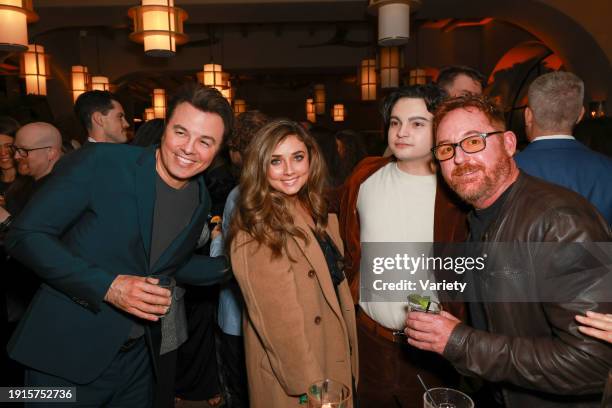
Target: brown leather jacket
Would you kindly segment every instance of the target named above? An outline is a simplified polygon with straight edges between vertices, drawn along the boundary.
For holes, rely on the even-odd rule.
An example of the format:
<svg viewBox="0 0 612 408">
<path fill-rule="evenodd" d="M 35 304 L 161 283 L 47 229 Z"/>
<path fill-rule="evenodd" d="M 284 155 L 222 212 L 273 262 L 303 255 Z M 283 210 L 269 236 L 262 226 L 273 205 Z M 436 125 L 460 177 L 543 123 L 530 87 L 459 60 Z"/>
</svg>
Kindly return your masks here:
<svg viewBox="0 0 612 408">
<path fill-rule="evenodd" d="M 565 272 L 578 268 L 580 279 L 570 285 L 550 289 L 567 291 L 568 302 L 526 303 L 499 302 L 483 304 L 488 326 L 488 332 L 475 329 L 460 323 L 452 333 L 443 354 L 460 373 L 478 376 L 490 381 L 502 384 L 502 393 L 507 408 L 578 407 L 598 407 L 608 370 L 612 364 L 612 346 L 583 335 L 578 331 L 574 316 L 592 310 L 604 313 L 612 313 L 612 304 L 597 301 L 609 299 L 612 288 L 609 284 L 610 270 L 606 273 L 585 267 L 585 257 L 569 250 L 558 254 L 534 254 L 518 260 L 520 269 L 511 270 L 513 265 L 487 265 L 487 270 L 505 271 L 513 277 L 487 274 L 489 291 L 521 291 L 518 282 L 521 274 L 528 279 L 543 274 L 547 277 L 561 276 Z M 568 190 L 522 173 L 514 184 L 496 219 L 483 236 L 485 252 L 496 242 L 544 242 L 559 243 L 610 242 L 611 236 L 609 228 L 605 221 L 584 198 Z M 539 262 L 542 257 L 549 267 L 544 270 L 530 266 Z"/>
<path fill-rule="evenodd" d="M 342 187 L 340 192 L 337 196 L 339 200 L 339 214 L 340 232 L 345 244 L 345 272 L 356 304 L 359 300 L 359 272 L 361 252 L 359 215 L 357 209 L 357 199 L 361 184 L 374 173 L 394 159 L 394 157 L 369 157 L 362 160 Z M 467 222 L 466 217 L 467 209 L 449 188 L 439 175 L 435 200 L 434 225 L 434 242 L 463 242 L 467 236 Z M 444 304 L 446 310 L 459 317 L 463 316 L 463 306 L 457 302 L 456 305 Z"/>
</svg>

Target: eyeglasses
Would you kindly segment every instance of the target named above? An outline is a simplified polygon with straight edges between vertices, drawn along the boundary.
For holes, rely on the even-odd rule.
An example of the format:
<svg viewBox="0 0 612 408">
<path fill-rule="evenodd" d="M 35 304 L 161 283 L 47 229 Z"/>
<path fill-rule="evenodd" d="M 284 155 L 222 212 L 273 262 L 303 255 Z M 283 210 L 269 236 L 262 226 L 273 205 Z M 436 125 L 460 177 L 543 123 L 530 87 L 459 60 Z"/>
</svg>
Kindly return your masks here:
<svg viewBox="0 0 612 408">
<path fill-rule="evenodd" d="M 12 154 L 16 153 L 21 157 L 23 158 L 28 157 L 30 151 L 31 152 L 32 151 L 50 148 L 53 146 L 49 146 L 34 148 L 23 148 L 12 145 L 10 150 L 14 153 Z"/>
<path fill-rule="evenodd" d="M 435 158 L 439 161 L 445 161 L 455 157 L 456 147 L 460 147 L 465 153 L 472 154 L 484 150 L 486 147 L 486 138 L 493 135 L 505 133 L 503 131 L 494 131 L 490 132 L 476 133 L 471 134 L 457 143 L 446 143 L 438 145 L 431 149 Z"/>
<path fill-rule="evenodd" d="M 11 143 L 3 143 L 5 144 L 0 144 L 0 149 L 5 149 L 9 151 L 9 152 L 13 152 L 12 151 L 13 144 Z"/>
</svg>

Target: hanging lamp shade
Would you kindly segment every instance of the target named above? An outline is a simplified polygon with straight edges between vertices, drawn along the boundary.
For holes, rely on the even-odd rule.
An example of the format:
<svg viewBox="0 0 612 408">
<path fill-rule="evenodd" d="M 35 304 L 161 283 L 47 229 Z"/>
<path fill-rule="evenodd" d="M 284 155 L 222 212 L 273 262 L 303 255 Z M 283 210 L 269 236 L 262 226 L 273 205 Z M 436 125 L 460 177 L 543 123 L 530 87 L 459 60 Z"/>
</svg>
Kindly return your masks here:
<svg viewBox="0 0 612 408">
<path fill-rule="evenodd" d="M 317 115 L 321 115 L 325 114 L 325 106 L 326 100 L 325 88 L 324 84 L 316 84 L 314 87 L 314 95 L 315 111 Z"/>
<path fill-rule="evenodd" d="M 400 71 L 403 67 L 403 53 L 400 47 L 381 47 L 379 53 L 379 66 L 380 72 L 381 88 L 394 88 L 399 86 Z"/>
<path fill-rule="evenodd" d="M 364 59 L 361 63 L 360 72 L 360 76 L 361 98 L 362 101 L 369 101 L 376 100 L 376 59 Z"/>
<path fill-rule="evenodd" d="M 427 78 L 425 69 L 417 68 L 409 71 L 409 85 L 423 85 L 427 83 Z"/>
<path fill-rule="evenodd" d="M 38 21 L 38 16 L 33 10 L 31 0 L 0 0 L 0 51 L 17 52 L 22 52 L 28 50 L 28 42 L 27 23 Z"/>
<path fill-rule="evenodd" d="M 343 122 L 345 119 L 345 109 L 343 104 L 334 104 L 333 107 L 333 121 L 336 122 Z"/>
<path fill-rule="evenodd" d="M 45 54 L 43 46 L 36 44 L 28 44 L 28 50 L 22 54 L 21 63 L 21 76 L 25 78 L 26 88 L 26 93 L 36 95 L 47 95 L 46 82 L 50 67 L 49 55 Z"/>
<path fill-rule="evenodd" d="M 234 102 L 234 112 L 236 116 L 237 116 L 242 113 L 246 112 L 246 104 L 245 100 L 241 99 L 235 99 Z"/>
<path fill-rule="evenodd" d="M 164 119 L 166 115 L 166 97 L 165 90 L 157 88 L 153 90 L 153 101 L 152 99 L 153 104 L 154 118 L 159 118 Z"/>
<path fill-rule="evenodd" d="M 369 0 L 368 11 L 374 15 L 378 15 L 378 44 L 382 46 L 396 46 L 408 43 L 410 31 L 410 15 L 411 7 L 414 9 L 421 5 L 421 0 Z"/>
<path fill-rule="evenodd" d="M 92 76 L 91 79 L 91 90 L 108 91 L 110 91 L 110 82 L 108 77 L 104 76 Z"/>
<path fill-rule="evenodd" d="M 136 42 L 144 43 L 145 54 L 149 56 L 158 57 L 173 57 L 176 51 L 176 46 L 187 42 L 188 38 L 184 33 L 183 28 L 183 23 L 188 17 L 187 13 L 183 10 L 174 6 L 174 0 L 142 0 L 141 6 L 131 8 L 128 12 L 129 17 L 133 19 L 134 27 L 134 32 L 130 34 L 130 39 Z"/>
<path fill-rule="evenodd" d="M 228 102 L 231 105 L 234 98 L 235 92 L 235 87 L 232 87 L 231 83 L 232 82 L 228 80 L 226 83 L 227 87 L 226 89 L 222 89 L 221 92 L 223 96 Z"/>
<path fill-rule="evenodd" d="M 76 65 L 71 68 L 72 91 L 73 97 L 73 102 L 75 102 L 80 95 L 85 92 L 89 89 L 89 82 L 88 67 L 80 65 Z"/>
<path fill-rule="evenodd" d="M 312 98 L 307 98 L 306 101 L 306 114 L 307 120 L 313 123 L 316 123 L 316 115 L 314 99 Z"/>
<path fill-rule="evenodd" d="M 227 81 L 229 78 L 229 74 L 223 72 L 222 65 L 218 64 L 211 63 L 203 65 L 203 70 L 199 76 L 198 74 L 198 78 L 204 86 L 213 87 L 219 90 L 227 89 Z"/>
<path fill-rule="evenodd" d="M 143 116 L 145 121 L 149 121 L 150 120 L 155 119 L 155 117 L 154 108 L 146 108 Z"/>
</svg>

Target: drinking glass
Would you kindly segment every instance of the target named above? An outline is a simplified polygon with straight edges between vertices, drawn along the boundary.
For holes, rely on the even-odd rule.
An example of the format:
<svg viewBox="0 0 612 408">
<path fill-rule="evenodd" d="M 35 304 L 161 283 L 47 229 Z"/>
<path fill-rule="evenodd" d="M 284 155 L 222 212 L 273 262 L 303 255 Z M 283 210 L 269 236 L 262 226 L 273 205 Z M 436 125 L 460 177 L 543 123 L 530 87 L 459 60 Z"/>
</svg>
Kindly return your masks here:
<svg viewBox="0 0 612 408">
<path fill-rule="evenodd" d="M 408 296 L 408 312 L 423 312 L 428 313 L 439 314 L 442 309 L 442 306 L 439 302 L 430 300 L 428 296 L 424 296 L 418 295 L 413 294 L 413 295 Z"/>
<path fill-rule="evenodd" d="M 308 397 L 308 408 L 348 408 L 351 395 L 350 388 L 342 383 L 331 379 L 326 379 L 315 382 L 309 387 L 307 395 Z"/>
<path fill-rule="evenodd" d="M 426 391 L 423 395 L 424 408 L 474 408 L 474 403 L 470 397 L 460 391 L 449 388 L 429 388 L 429 395 Z M 434 402 L 432 402 L 429 396 L 433 397 Z"/>
<path fill-rule="evenodd" d="M 171 299 L 172 297 L 174 288 L 176 284 L 175 280 L 171 277 L 166 275 L 149 275 L 148 278 L 153 278 L 158 280 L 157 286 L 167 289 L 171 292 Z M 165 314 L 161 315 L 161 317 L 166 316 L 172 306 L 172 303 Z"/>
</svg>

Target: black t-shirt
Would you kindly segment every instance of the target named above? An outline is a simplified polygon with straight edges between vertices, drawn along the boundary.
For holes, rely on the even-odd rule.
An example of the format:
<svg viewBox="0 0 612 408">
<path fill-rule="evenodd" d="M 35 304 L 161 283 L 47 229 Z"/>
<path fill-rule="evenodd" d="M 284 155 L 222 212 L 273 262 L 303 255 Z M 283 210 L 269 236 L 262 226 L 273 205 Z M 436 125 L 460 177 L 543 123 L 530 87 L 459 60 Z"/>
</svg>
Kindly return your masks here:
<svg viewBox="0 0 612 408">
<path fill-rule="evenodd" d="M 199 190 L 198 183 L 193 181 L 188 182 L 182 189 L 175 189 L 167 185 L 157 174 L 156 179 L 156 193 L 153 224 L 149 264 L 151 268 L 163 253 L 174 240 L 190 222 L 194 212 L 199 204 Z M 134 323 L 129 336 L 130 339 L 137 338 L 144 334 L 144 329 L 141 322 L 134 318 Z M 173 271 L 167 269 L 163 274 L 168 274 Z"/>
<path fill-rule="evenodd" d="M 199 204 L 199 190 L 198 183 L 194 181 L 189 181 L 182 189 L 175 189 L 166 184 L 158 175 L 156 178 L 156 197 L 152 235 L 150 259 L 150 266 L 153 266 L 158 259 L 173 241 L 190 222 L 194 212 Z"/>
<path fill-rule="evenodd" d="M 470 255 L 474 257 L 481 256 L 482 250 L 481 242 L 485 234 L 493 222 L 499 215 L 513 185 L 511 185 L 492 205 L 484 209 L 479 210 L 473 209 L 468 216 L 468 221 L 470 229 L 470 234 L 468 239 Z M 484 308 L 481 302 L 473 302 L 469 304 L 469 309 L 472 326 L 477 329 L 487 330 L 488 326 Z M 473 280 L 467 284 L 470 291 L 475 291 L 467 296 L 480 298 L 479 287 Z"/>
<path fill-rule="evenodd" d="M 468 242 L 480 242 L 493 221 L 497 218 L 501 209 L 507 198 L 512 187 L 512 184 L 492 205 L 484 209 L 473 209 L 468 216 L 468 220 L 470 229 L 470 234 Z"/>
</svg>

